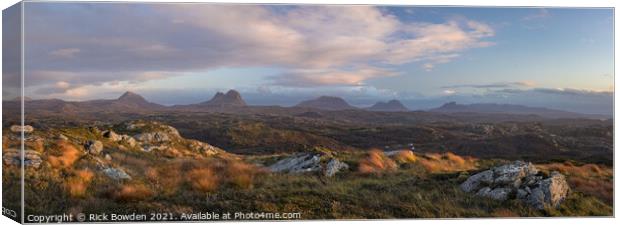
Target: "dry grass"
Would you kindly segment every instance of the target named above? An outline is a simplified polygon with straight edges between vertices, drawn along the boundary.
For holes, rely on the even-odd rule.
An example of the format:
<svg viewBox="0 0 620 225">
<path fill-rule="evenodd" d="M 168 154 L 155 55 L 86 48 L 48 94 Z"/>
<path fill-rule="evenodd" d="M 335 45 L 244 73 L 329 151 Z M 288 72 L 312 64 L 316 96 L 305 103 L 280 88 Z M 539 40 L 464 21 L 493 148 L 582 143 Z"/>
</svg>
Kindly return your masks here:
<svg viewBox="0 0 620 225">
<path fill-rule="evenodd" d="M 189 171 L 188 175 L 189 179 L 188 181 L 192 187 L 196 190 L 203 192 L 211 192 L 216 190 L 219 186 L 220 179 L 217 175 L 212 168 L 206 167 L 208 168 L 196 168 Z"/>
<path fill-rule="evenodd" d="M 252 188 L 257 175 L 263 172 L 260 168 L 240 161 L 232 160 L 223 160 L 179 160 L 155 167 L 146 168 L 144 173 L 145 177 L 148 181 L 161 189 L 161 194 L 175 194 L 185 183 L 194 190 L 201 192 L 212 192 L 217 191 L 223 184 L 229 184 L 235 187 L 245 189 Z"/>
<path fill-rule="evenodd" d="M 508 218 L 520 217 L 519 216 L 519 214 L 508 209 L 500 209 L 493 211 L 494 212 L 490 215 L 493 217 Z"/>
<path fill-rule="evenodd" d="M 86 191 L 92 180 L 94 176 L 94 173 L 87 169 L 82 170 L 78 170 L 74 172 L 73 176 L 68 178 L 65 184 L 65 188 L 71 197 L 77 197 L 75 198 L 85 197 Z"/>
<path fill-rule="evenodd" d="M 75 147 L 75 146 L 64 141 L 58 141 L 57 145 L 61 153 L 61 156 L 48 156 L 48 161 L 52 167 L 57 169 L 64 168 L 68 168 L 72 167 L 75 162 L 82 156 L 82 152 Z"/>
<path fill-rule="evenodd" d="M 594 196 L 610 204 L 613 200 L 613 169 L 602 165 L 590 164 L 586 164 L 579 166 L 574 165 L 568 161 L 564 163 L 554 163 L 537 165 L 541 170 L 550 171 L 557 171 L 567 176 L 569 184 L 574 190 Z"/>
<path fill-rule="evenodd" d="M 150 188 L 143 184 L 125 184 L 120 187 L 113 195 L 114 199 L 118 200 L 119 201 L 140 201 L 145 200 L 149 198 L 154 194 L 152 190 Z"/>
<path fill-rule="evenodd" d="M 376 173 L 380 173 L 384 171 L 391 171 L 397 169 L 397 164 L 391 159 L 384 154 L 383 151 L 374 149 L 369 151 L 367 157 L 363 159 L 359 162 L 358 171 L 363 174 Z"/>
<path fill-rule="evenodd" d="M 252 187 L 256 175 L 261 171 L 255 166 L 238 161 L 229 161 L 226 166 L 227 176 L 228 174 L 228 181 L 235 186 L 238 187 L 247 189 Z"/>
<path fill-rule="evenodd" d="M 429 153 L 424 155 L 417 160 L 429 173 L 438 173 L 453 172 L 471 170 L 476 168 L 476 159 L 469 157 L 462 157 L 457 155 L 450 152 L 447 152 L 442 154 L 436 153 Z"/>
</svg>

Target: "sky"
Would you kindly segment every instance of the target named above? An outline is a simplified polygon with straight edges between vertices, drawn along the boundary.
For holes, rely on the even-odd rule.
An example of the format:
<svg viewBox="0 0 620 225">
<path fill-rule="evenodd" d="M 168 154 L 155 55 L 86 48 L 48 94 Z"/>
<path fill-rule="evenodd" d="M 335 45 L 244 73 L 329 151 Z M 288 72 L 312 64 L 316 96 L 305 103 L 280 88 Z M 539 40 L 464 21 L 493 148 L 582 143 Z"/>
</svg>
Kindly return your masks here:
<svg viewBox="0 0 620 225">
<path fill-rule="evenodd" d="M 153 102 L 167 105 L 196 103 L 208 100 L 217 91 L 238 90 L 249 104 L 290 106 L 307 99 L 325 95 L 341 96 L 355 106 L 368 106 L 380 101 L 398 99 L 411 109 L 428 109 L 452 100 L 461 103 L 504 103 L 540 106 L 578 112 L 611 114 L 613 101 L 614 60 L 613 55 L 613 10 L 604 8 L 507 8 L 375 6 L 276 5 L 100 3 L 63 3 L 27 2 L 25 6 L 25 29 L 24 33 L 26 96 L 33 98 L 56 98 L 68 100 L 115 98 L 127 91 L 137 92 Z M 13 78 L 5 71 L 4 80 Z"/>
</svg>

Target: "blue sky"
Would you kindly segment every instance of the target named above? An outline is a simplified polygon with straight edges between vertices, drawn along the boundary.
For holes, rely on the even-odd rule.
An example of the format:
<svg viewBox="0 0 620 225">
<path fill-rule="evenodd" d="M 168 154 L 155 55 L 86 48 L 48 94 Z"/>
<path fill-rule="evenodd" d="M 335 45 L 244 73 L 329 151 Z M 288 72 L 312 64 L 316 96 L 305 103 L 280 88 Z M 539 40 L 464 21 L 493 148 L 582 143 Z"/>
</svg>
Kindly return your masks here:
<svg viewBox="0 0 620 225">
<path fill-rule="evenodd" d="M 412 109 L 436 107 L 447 101 L 455 100 L 462 103 L 495 102 L 542 106 L 591 113 L 610 113 L 612 106 L 614 69 L 613 54 L 613 10 L 597 8 L 497 8 L 373 6 L 296 6 L 151 4 L 29 3 L 25 7 L 26 18 L 25 29 L 27 94 L 34 98 L 58 98 L 70 100 L 113 98 L 128 90 L 138 92 L 151 101 L 169 105 L 193 103 L 206 100 L 217 91 L 238 89 L 250 104 L 271 105 L 292 105 L 302 100 L 323 95 L 337 95 L 356 105 L 365 106 L 381 100 L 399 99 Z"/>
</svg>

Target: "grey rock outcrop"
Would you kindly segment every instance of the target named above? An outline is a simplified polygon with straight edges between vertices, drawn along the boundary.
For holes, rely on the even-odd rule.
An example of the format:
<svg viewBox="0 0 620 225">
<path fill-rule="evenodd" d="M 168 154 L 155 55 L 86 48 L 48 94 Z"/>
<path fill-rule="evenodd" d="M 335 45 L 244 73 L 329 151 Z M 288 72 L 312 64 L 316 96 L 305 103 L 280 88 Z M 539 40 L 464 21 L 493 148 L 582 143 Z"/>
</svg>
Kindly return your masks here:
<svg viewBox="0 0 620 225">
<path fill-rule="evenodd" d="M 141 142 L 148 143 L 155 143 L 168 142 L 172 140 L 168 134 L 169 133 L 161 132 L 150 132 L 146 133 L 143 133 L 135 135 L 134 138 Z"/>
<path fill-rule="evenodd" d="M 32 150 L 24 150 L 24 166 L 27 168 L 32 168 L 36 169 L 40 168 L 42 161 L 41 157 L 39 152 Z M 14 166 L 21 166 L 21 152 L 17 149 L 6 149 L 3 153 L 2 157 L 5 165 Z"/>
<path fill-rule="evenodd" d="M 460 185 L 461 190 L 471 193 L 476 193 L 477 196 L 491 198 L 496 200 L 503 201 L 510 199 L 518 199 L 528 204 L 537 209 L 541 210 L 547 207 L 558 207 L 566 197 L 570 189 L 563 174 L 556 172 L 552 172 L 550 176 L 546 177 L 532 164 L 519 161 L 492 168 L 473 175 Z"/>
<path fill-rule="evenodd" d="M 324 176 L 331 177 L 340 171 L 348 169 L 349 167 L 346 163 L 342 162 L 335 158 L 331 157 L 325 160 L 321 160 L 324 156 L 320 154 L 314 153 L 302 153 L 281 160 L 268 167 L 273 172 L 303 173 L 304 172 L 321 172 Z"/>
<path fill-rule="evenodd" d="M 269 169 L 274 172 L 285 172 L 294 173 L 307 172 L 318 171 L 321 169 L 320 162 L 320 155 L 307 153 L 305 154 L 301 154 L 292 156 L 281 160 L 270 166 L 269 165 Z"/>
</svg>

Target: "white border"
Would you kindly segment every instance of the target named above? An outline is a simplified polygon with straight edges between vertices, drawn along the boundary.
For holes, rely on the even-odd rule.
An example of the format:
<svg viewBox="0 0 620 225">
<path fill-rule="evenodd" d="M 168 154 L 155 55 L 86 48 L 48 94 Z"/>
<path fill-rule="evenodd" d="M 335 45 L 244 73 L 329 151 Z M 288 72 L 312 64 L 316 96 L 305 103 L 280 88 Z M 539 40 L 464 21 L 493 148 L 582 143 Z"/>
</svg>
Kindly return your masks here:
<svg viewBox="0 0 620 225">
<path fill-rule="evenodd" d="M 580 0 L 484 0 L 387 0 L 286 0 L 279 1 L 275 0 L 207 0 L 150 0 L 147 2 L 194 2 L 245 3 L 290 3 L 295 4 L 299 3 L 312 4 L 370 4 L 393 5 L 424 5 L 441 6 L 445 5 L 462 6 L 537 6 L 562 7 L 611 7 L 616 8 L 618 1 L 606 0 L 590 0 L 586 1 Z M 312 221 L 290 222 L 282 222 L 281 224 L 297 223 L 304 224 L 325 224 L 329 223 L 346 224 L 374 224 L 378 222 L 382 223 L 397 224 L 453 224 L 464 225 L 471 224 L 482 225 L 503 223 L 502 224 L 561 224 L 586 224 L 590 225 L 603 224 L 619 224 L 616 218 L 556 218 L 550 219 L 527 218 L 523 219 L 443 219 L 423 220 L 419 219 L 411 220 L 379 220 L 357 221 Z M 214 222 L 209 224 L 269 224 L 273 222 Z M 17 0 L 2 0 L 0 3 L 0 8 L 4 9 L 18 2 Z M 619 123 L 614 120 L 614 143 L 616 143 L 617 137 L 620 135 L 618 131 Z M 614 215 L 619 216 L 619 210 L 618 198 L 614 199 Z M 1 215 L 0 220 L 2 224 L 15 222 Z M 127 0 L 121 1 L 117 0 L 109 0 L 106 2 L 143 2 L 145 1 Z M 614 31 L 618 30 L 618 22 L 617 17 L 614 17 Z M 614 113 L 618 108 L 618 100 L 614 97 Z M 618 47 L 614 45 L 614 56 L 617 60 L 618 52 Z M 619 158 L 618 154 L 614 154 L 614 162 L 618 162 Z M 616 178 L 614 188 L 619 187 L 619 182 Z M 90 2 L 87 0 L 73 0 L 73 2 Z M 188 224 L 186 223 L 157 223 L 160 224 Z M 620 82 L 614 79 L 614 87 Z M 616 34 L 614 42 L 618 42 L 618 37 Z M 619 169 L 615 167 L 615 173 Z M 616 148 L 614 144 L 614 153 Z"/>
</svg>

